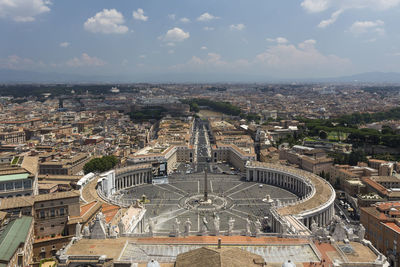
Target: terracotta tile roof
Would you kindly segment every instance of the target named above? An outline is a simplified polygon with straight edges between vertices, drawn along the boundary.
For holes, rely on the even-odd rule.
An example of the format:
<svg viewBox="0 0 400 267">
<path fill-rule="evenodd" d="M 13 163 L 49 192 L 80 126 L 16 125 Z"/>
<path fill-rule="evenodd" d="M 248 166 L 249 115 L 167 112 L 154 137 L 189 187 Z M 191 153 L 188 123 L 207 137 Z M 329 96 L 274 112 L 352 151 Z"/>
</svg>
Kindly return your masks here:
<svg viewBox="0 0 400 267">
<path fill-rule="evenodd" d="M 376 190 L 381 193 L 385 195 L 388 195 L 389 193 L 387 189 L 382 185 L 375 181 L 367 177 L 363 177 L 365 178 L 362 178 L 362 181 Z"/>
<path fill-rule="evenodd" d="M 399 233 L 400 233 L 400 228 L 396 223 L 392 222 L 386 222 L 382 224 L 384 224 L 384 225 L 393 230 Z"/>
<path fill-rule="evenodd" d="M 88 212 L 91 208 L 97 204 L 97 201 L 92 201 L 94 202 L 91 202 L 87 204 L 81 206 L 80 209 L 80 216 L 84 216 L 86 212 Z"/>
<path fill-rule="evenodd" d="M 107 223 L 110 223 L 111 221 L 115 216 L 118 212 L 120 208 L 120 207 L 117 206 L 104 203 L 103 205 L 102 203 L 102 212 L 105 216 L 105 219 Z"/>
</svg>

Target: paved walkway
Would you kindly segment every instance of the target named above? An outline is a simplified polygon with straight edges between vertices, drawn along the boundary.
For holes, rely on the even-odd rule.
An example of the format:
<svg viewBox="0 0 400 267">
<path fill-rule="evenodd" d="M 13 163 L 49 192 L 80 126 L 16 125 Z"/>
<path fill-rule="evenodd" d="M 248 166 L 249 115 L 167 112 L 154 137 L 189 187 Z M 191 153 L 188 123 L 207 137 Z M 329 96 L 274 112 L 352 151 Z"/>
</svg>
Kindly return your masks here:
<svg viewBox="0 0 400 267">
<path fill-rule="evenodd" d="M 94 179 L 85 186 L 82 190 L 82 198 L 88 203 L 89 203 L 96 200 L 101 202 L 105 203 L 98 195 L 96 190 L 97 180 L 95 177 Z"/>
</svg>

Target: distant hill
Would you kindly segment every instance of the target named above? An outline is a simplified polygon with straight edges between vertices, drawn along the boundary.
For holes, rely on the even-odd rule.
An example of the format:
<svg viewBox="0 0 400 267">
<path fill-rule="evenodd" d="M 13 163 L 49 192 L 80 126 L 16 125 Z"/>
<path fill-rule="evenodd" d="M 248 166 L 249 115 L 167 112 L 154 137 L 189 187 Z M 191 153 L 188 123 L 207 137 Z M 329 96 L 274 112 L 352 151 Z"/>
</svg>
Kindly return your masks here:
<svg viewBox="0 0 400 267">
<path fill-rule="evenodd" d="M 290 82 L 323 82 L 350 83 L 400 83 L 400 73 L 392 72 L 371 72 L 339 77 L 321 78 L 284 79 L 280 78 L 275 78 L 265 75 L 231 74 L 209 73 L 211 74 L 197 73 L 178 73 L 144 74 L 134 73 L 131 75 L 97 75 L 65 74 L 50 72 L 40 72 L 17 70 L 0 69 L 0 83 L 113 83 L 146 82 L 162 83 L 165 82 L 190 83 L 225 82 L 277 82 L 281 83 Z"/>
<path fill-rule="evenodd" d="M 322 82 L 337 82 L 350 83 L 354 82 L 373 83 L 400 83 L 400 73 L 394 72 L 365 72 L 367 73 L 363 73 L 347 76 L 336 77 L 320 79 L 315 79 Z"/>
<path fill-rule="evenodd" d="M 0 83 L 79 83 L 102 82 L 114 82 L 119 77 L 101 76 L 90 76 L 75 74 L 65 74 L 49 72 L 40 72 L 17 70 L 12 70 L 0 69 Z"/>
<path fill-rule="evenodd" d="M 242 82 L 253 81 L 265 82 L 272 81 L 271 77 L 266 77 L 261 75 L 233 74 L 217 74 L 213 73 L 209 74 L 197 73 L 162 73 L 146 74 L 134 73 L 131 75 L 120 75 L 116 76 L 108 75 L 103 76 L 99 75 L 94 76 L 88 75 L 72 74 L 50 73 L 29 71 L 0 69 L 0 83 L 104 83 L 145 82 L 164 83 L 162 82 L 192 83 L 201 82 L 199 83 L 216 82 Z"/>
</svg>

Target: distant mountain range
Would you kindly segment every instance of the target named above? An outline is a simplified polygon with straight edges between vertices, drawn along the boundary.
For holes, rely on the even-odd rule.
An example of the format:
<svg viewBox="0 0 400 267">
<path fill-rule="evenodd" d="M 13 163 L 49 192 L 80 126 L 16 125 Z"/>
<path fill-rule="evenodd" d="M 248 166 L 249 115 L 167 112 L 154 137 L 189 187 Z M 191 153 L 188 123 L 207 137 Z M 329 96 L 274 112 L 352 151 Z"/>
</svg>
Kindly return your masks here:
<svg viewBox="0 0 400 267">
<path fill-rule="evenodd" d="M 362 73 L 348 76 L 336 77 L 321 79 L 316 79 L 322 82 L 351 82 L 372 83 L 400 83 L 400 73 L 394 72 L 365 72 L 367 73 Z"/>
<path fill-rule="evenodd" d="M 188 73 L 156 74 L 134 74 L 130 76 L 126 75 L 93 75 L 65 74 L 49 72 L 49 73 L 29 71 L 11 70 L 0 69 L 0 83 L 118 83 L 141 82 L 160 83 L 164 82 L 191 83 L 224 82 L 278 82 L 284 82 L 341 83 L 400 83 L 400 73 L 392 72 L 369 72 L 346 76 L 324 78 L 282 79 L 259 75 L 235 74 L 210 74 Z"/>
</svg>

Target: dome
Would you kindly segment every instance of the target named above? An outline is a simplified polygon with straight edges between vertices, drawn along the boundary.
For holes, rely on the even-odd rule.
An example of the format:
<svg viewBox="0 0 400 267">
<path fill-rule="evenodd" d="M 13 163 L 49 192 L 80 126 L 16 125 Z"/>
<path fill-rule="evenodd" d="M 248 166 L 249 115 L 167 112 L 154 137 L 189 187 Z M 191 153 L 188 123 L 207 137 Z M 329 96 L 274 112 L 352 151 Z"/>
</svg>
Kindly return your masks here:
<svg viewBox="0 0 400 267">
<path fill-rule="evenodd" d="M 289 260 L 285 261 L 282 265 L 282 267 L 296 267 L 296 265 L 292 262 L 290 261 L 292 260 Z"/>
<path fill-rule="evenodd" d="M 146 266 L 149 267 L 160 267 L 160 264 L 155 260 L 153 259 L 149 261 Z"/>
</svg>

